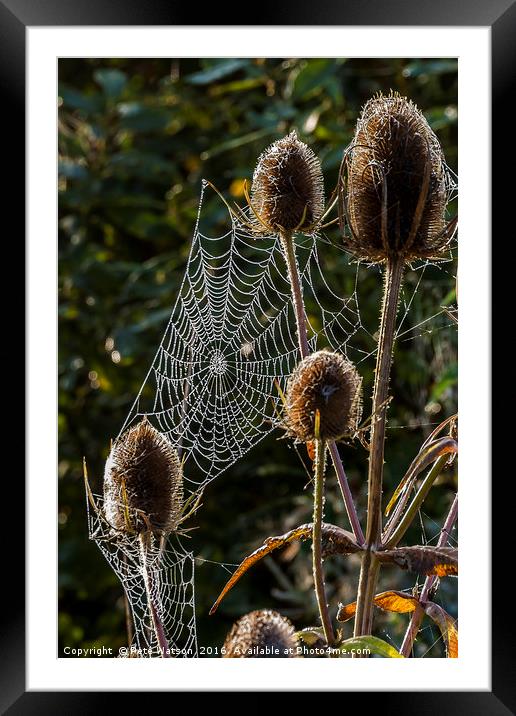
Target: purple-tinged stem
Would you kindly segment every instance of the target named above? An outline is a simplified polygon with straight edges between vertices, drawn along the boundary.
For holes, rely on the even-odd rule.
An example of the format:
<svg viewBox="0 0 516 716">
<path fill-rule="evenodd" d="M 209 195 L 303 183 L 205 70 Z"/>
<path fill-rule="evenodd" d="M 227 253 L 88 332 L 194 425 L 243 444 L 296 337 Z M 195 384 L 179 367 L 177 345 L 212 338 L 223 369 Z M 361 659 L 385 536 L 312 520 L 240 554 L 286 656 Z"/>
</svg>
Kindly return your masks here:
<svg viewBox="0 0 516 716">
<path fill-rule="evenodd" d="M 360 524 L 347 478 L 341 458 L 335 441 L 329 441 L 328 444 L 329 451 L 333 462 L 344 501 L 351 527 L 357 542 L 361 546 L 365 543 L 365 538 Z"/>
<path fill-rule="evenodd" d="M 385 273 L 383 298 L 381 310 L 377 360 L 376 364 L 372 406 L 372 421 L 370 445 L 368 481 L 368 505 L 365 550 L 362 560 L 355 619 L 354 636 L 371 635 L 374 604 L 374 596 L 380 566 L 374 555 L 375 550 L 381 545 L 382 511 L 381 507 L 382 499 L 387 400 L 388 396 L 394 342 L 395 324 L 404 267 L 404 259 L 399 256 L 387 261 Z"/>
<path fill-rule="evenodd" d="M 424 609 L 419 603 L 413 613 L 401 647 L 400 652 L 404 657 L 408 658 L 412 651 L 413 645 L 419 631 L 424 614 Z M 450 509 L 442 529 L 437 543 L 437 547 L 441 547 L 446 546 L 458 514 L 458 495 L 456 495 Z M 436 576 L 432 575 L 426 578 L 423 587 L 419 600 L 422 603 L 426 603 L 437 578 Z"/>
<path fill-rule="evenodd" d="M 300 352 L 302 358 L 308 357 L 310 351 L 306 327 L 306 314 L 304 306 L 299 270 L 296 257 L 292 232 L 280 232 L 280 240 L 287 268 L 292 294 Z M 335 441 L 328 441 L 328 446 L 335 469 L 350 524 L 358 544 L 362 545 L 365 540 L 341 458 Z"/>
</svg>

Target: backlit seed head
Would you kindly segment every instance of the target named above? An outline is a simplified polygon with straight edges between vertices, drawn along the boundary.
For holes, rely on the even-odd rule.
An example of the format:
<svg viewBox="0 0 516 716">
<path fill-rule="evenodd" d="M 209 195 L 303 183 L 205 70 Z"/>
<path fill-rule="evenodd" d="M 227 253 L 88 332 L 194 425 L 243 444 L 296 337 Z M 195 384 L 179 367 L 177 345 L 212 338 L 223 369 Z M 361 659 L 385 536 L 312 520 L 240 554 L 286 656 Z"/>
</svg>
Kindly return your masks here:
<svg viewBox="0 0 516 716">
<path fill-rule="evenodd" d="M 181 517 L 183 498 L 183 478 L 182 467 L 176 451 L 167 439 L 144 418 L 141 422 L 129 428 L 114 444 L 105 465 L 104 482 L 104 512 L 106 518 L 113 528 L 132 534 L 148 531 L 168 534 L 175 530 Z"/>
<path fill-rule="evenodd" d="M 313 231 L 324 213 L 324 184 L 320 162 L 312 150 L 297 138 L 296 132 L 292 130 L 290 134 L 270 145 L 260 156 L 254 173 L 251 192 L 252 219 L 257 231 L 276 233 L 283 229 L 290 231 L 296 230 L 307 233 Z"/>
<path fill-rule="evenodd" d="M 361 415 L 361 391 L 362 381 L 354 365 L 342 355 L 325 350 L 321 350 L 307 357 L 300 362 L 288 382 L 286 397 L 287 427 L 290 434 L 304 442 L 316 440 L 315 419 L 317 409 L 320 415 L 319 439 L 324 440 L 335 440 L 355 434 Z"/>
<path fill-rule="evenodd" d="M 223 648 L 223 658 L 295 658 L 297 641 L 294 635 L 295 629 L 289 620 L 273 610 L 259 610 L 250 613 L 240 618 L 233 626 L 227 636 Z M 270 653 L 266 653 L 268 648 Z M 275 653 L 276 649 L 280 653 Z"/>
<path fill-rule="evenodd" d="M 450 178 L 440 143 L 423 115 L 413 102 L 392 92 L 389 96 L 377 95 L 366 103 L 357 124 L 353 141 L 344 166 L 345 180 L 341 208 L 348 222 L 350 235 L 344 239 L 349 251 L 359 258 L 371 262 L 381 262 L 399 256 L 407 260 L 437 257 L 447 248 L 450 238 L 445 229 L 445 211 L 450 191 Z"/>
</svg>

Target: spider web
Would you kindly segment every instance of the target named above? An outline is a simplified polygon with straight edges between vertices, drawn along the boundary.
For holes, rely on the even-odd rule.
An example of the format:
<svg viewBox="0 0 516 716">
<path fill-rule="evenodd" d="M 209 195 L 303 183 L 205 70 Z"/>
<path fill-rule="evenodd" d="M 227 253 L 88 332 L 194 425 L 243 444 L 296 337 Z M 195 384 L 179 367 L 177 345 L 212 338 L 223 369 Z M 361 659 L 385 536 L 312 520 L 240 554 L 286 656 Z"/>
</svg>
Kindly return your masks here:
<svg viewBox="0 0 516 716">
<path fill-rule="evenodd" d="M 278 237 L 255 237 L 227 211 L 231 229 L 216 238 L 203 231 L 202 210 L 207 184 L 203 181 L 196 225 L 184 277 L 158 350 L 120 433 L 145 417 L 176 447 L 184 462 L 186 493 L 199 492 L 282 423 L 282 395 L 289 377 L 300 358 L 289 282 Z M 88 511 L 89 531 L 124 586 L 134 625 L 133 645 L 145 656 L 159 656 L 146 593 L 144 566 L 146 562 L 151 588 L 151 600 L 160 615 L 170 647 L 179 656 L 197 656 L 197 645 L 194 598 L 194 556 L 184 548 L 178 535 L 170 535 L 165 545 L 152 544 L 144 561 L 138 538 L 113 532 L 102 516 L 101 498 L 97 498 L 100 509 Z M 326 346 L 350 356 L 356 364 L 375 358 L 377 342 L 361 321 L 357 290 L 361 266 L 356 264 L 353 286 L 347 297 L 339 297 L 324 278 L 328 271 L 318 250 L 325 237 L 315 235 L 296 238 L 296 250 L 307 313 L 309 345 L 312 352 Z M 431 262 L 425 261 L 417 268 L 418 278 L 411 290 L 404 288 L 396 335 L 398 340 L 411 340 L 454 325 L 443 310 L 407 328 L 406 320 L 427 269 Z M 360 340 L 351 341 L 360 331 Z"/>
<path fill-rule="evenodd" d="M 119 435 L 145 416 L 172 444 L 183 458 L 186 493 L 199 492 L 281 423 L 281 396 L 289 376 L 300 358 L 287 271 L 277 236 L 255 238 L 227 212 L 232 227 L 223 236 L 211 237 L 202 232 L 202 206 L 207 183 L 203 182 L 197 220 L 183 281 L 157 353 Z M 160 616 L 170 648 L 179 656 L 198 656 L 194 602 L 194 556 L 184 549 L 177 535 L 171 535 L 164 546 L 153 543 L 143 558 L 139 538 L 112 529 L 103 516 L 102 499 L 96 495 L 96 509 L 88 503 L 89 532 L 122 583 L 129 603 L 134 630 L 133 644 L 143 657 L 160 655 L 151 619 L 149 600 Z M 350 298 L 342 299 L 331 290 L 324 277 L 315 236 L 297 240 L 298 261 L 307 302 L 309 340 L 311 351 L 326 345 L 344 352 L 351 337 L 361 326 L 354 289 Z M 146 577 L 151 590 L 150 601 L 146 589 Z"/>
<path fill-rule="evenodd" d="M 166 330 L 150 369 L 121 431 L 145 417 L 176 447 L 185 460 L 185 480 L 192 490 L 201 490 L 279 425 L 282 408 L 281 395 L 288 379 L 300 357 L 288 278 L 279 239 L 275 236 L 255 238 L 231 216 L 231 229 L 220 237 L 210 237 L 202 233 L 201 218 L 206 183 L 203 183 L 198 216 L 184 278 Z M 316 236 L 298 238 L 296 248 L 303 287 L 307 299 L 309 340 L 311 351 L 327 346 L 345 353 L 347 344 L 361 325 L 355 291 L 344 300 L 332 291 L 323 275 Z"/>
<path fill-rule="evenodd" d="M 163 626 L 171 655 L 177 657 L 197 657 L 197 647 L 194 592 L 194 556 L 184 549 L 178 535 L 170 535 L 164 544 L 153 535 L 144 555 L 138 535 L 125 534 L 111 528 L 103 516 L 103 499 L 95 495 L 96 509 L 92 509 L 87 498 L 89 538 L 95 541 L 122 584 L 126 595 L 134 633 L 130 645 L 130 653 L 141 658 L 147 658 L 161 655 L 152 622 L 149 600 L 154 607 Z M 149 597 L 147 593 L 146 581 L 149 586 Z"/>
</svg>

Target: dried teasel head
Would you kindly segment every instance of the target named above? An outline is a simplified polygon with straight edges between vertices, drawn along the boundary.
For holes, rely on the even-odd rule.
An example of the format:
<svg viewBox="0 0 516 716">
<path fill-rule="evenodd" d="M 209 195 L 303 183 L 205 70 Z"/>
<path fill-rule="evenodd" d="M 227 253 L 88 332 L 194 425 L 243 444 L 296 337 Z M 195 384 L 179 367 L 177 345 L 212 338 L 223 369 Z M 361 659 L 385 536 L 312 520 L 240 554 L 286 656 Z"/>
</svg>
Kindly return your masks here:
<svg viewBox="0 0 516 716">
<path fill-rule="evenodd" d="M 353 435 L 357 429 L 362 410 L 361 395 L 362 381 L 354 365 L 342 355 L 325 350 L 321 350 L 306 357 L 298 365 L 288 382 L 286 396 L 287 427 L 290 434 L 304 442 L 316 440 L 318 436 L 321 440 L 334 440 Z M 318 410 L 320 415 L 319 436 L 316 435 L 315 417 Z"/>
<path fill-rule="evenodd" d="M 320 162 L 312 150 L 297 138 L 297 133 L 293 130 L 290 134 L 270 145 L 260 156 L 254 173 L 251 191 L 251 201 L 253 227 L 259 232 L 277 233 L 283 230 L 309 233 L 315 229 L 324 212 L 324 183 Z"/>
<path fill-rule="evenodd" d="M 232 627 L 225 640 L 223 647 L 223 658 L 295 658 L 297 642 L 295 635 L 295 629 L 289 620 L 273 610 L 258 610 L 243 616 Z"/>
<path fill-rule="evenodd" d="M 128 533 L 154 532 L 168 534 L 176 529 L 181 519 L 183 498 L 183 478 L 182 467 L 176 451 L 167 439 L 145 418 L 124 432 L 114 444 L 105 465 L 104 480 L 104 515 L 113 528 Z"/>
<path fill-rule="evenodd" d="M 440 257 L 449 244 L 451 232 L 446 227 L 445 214 L 451 183 L 440 143 L 423 115 L 413 102 L 395 93 L 386 96 L 379 94 L 367 102 L 357 123 L 354 138 L 343 163 L 340 189 L 341 213 L 348 224 L 350 235 L 345 238 L 345 245 L 357 258 L 376 263 L 400 257 L 406 260 Z"/>
</svg>

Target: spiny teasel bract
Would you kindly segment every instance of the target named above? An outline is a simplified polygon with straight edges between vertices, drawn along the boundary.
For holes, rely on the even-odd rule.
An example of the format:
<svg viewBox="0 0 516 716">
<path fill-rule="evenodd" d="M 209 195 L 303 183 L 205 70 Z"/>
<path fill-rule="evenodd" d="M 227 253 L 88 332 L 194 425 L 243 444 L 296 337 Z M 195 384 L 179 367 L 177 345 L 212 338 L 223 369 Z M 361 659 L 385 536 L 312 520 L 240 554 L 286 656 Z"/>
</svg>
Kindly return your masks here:
<svg viewBox="0 0 516 716">
<path fill-rule="evenodd" d="M 289 620 L 273 610 L 257 610 L 245 615 L 234 623 L 224 642 L 222 653 L 224 658 L 295 658 L 297 642 L 295 635 L 295 629 Z"/>
<path fill-rule="evenodd" d="M 361 392 L 362 381 L 353 363 L 340 354 L 326 350 L 321 350 L 306 357 L 298 365 L 288 381 L 286 396 L 287 429 L 289 433 L 304 442 L 315 440 L 315 418 L 317 409 L 320 415 L 319 439 L 324 440 L 336 440 L 354 434 L 358 426 L 362 411 Z"/>
<path fill-rule="evenodd" d="M 176 451 L 169 441 L 145 418 L 124 432 L 114 444 L 105 465 L 104 480 L 104 514 L 110 525 L 117 530 L 128 533 L 140 533 L 148 531 L 167 534 L 175 530 L 181 518 L 183 499 L 183 478 L 182 467 Z"/>
<path fill-rule="evenodd" d="M 449 244 L 450 236 L 446 230 L 445 211 L 449 196 L 450 177 L 440 143 L 424 116 L 414 103 L 396 93 L 386 96 L 379 94 L 366 103 L 358 120 L 353 141 L 343 164 L 345 185 L 341 184 L 341 215 L 347 220 L 349 235 L 344 238 L 345 247 L 359 259 L 375 263 L 399 256 L 408 261 L 415 259 L 436 258 L 443 254 Z"/>
<path fill-rule="evenodd" d="M 290 134 L 270 145 L 260 156 L 254 172 L 251 191 L 252 219 L 252 226 L 259 233 L 276 233 L 283 230 L 290 231 L 296 230 L 307 233 L 314 231 L 324 212 L 324 182 L 320 162 L 312 150 L 297 138 L 297 133 L 293 130 Z"/>
</svg>

